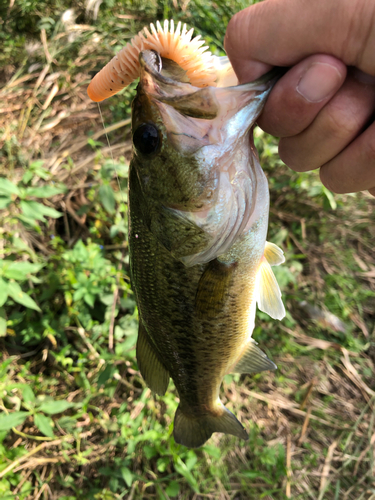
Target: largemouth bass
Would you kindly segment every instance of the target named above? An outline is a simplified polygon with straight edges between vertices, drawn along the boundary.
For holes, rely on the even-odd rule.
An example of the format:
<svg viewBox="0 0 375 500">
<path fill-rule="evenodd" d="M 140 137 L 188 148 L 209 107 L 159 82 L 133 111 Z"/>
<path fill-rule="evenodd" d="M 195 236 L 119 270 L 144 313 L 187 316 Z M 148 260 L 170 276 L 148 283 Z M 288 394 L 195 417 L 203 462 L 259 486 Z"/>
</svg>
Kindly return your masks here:
<svg viewBox="0 0 375 500">
<path fill-rule="evenodd" d="M 129 171 L 129 243 L 131 278 L 139 312 L 139 334 L 137 344 L 137 360 L 141 374 L 152 391 L 162 396 L 166 391 L 171 376 L 174 382 L 180 399 L 174 422 L 174 441 L 189 447 L 200 447 L 216 431 L 247 439 L 247 432 L 239 421 L 220 401 L 219 393 L 223 377 L 230 372 L 251 373 L 275 369 L 276 365 L 258 348 L 252 338 L 257 303 L 260 309 L 276 319 L 281 319 L 285 313 L 280 290 L 270 266 L 284 262 L 283 252 L 274 244 L 266 242 L 269 208 L 268 183 L 258 161 L 252 138 L 252 128 L 277 77 L 274 73 L 248 84 L 236 86 L 198 87 L 192 84 L 183 66 L 153 50 L 139 51 L 139 82 L 132 106 L 132 128 L 134 152 Z M 221 84 L 234 80 L 229 61 L 223 58 L 215 62 Z"/>
</svg>

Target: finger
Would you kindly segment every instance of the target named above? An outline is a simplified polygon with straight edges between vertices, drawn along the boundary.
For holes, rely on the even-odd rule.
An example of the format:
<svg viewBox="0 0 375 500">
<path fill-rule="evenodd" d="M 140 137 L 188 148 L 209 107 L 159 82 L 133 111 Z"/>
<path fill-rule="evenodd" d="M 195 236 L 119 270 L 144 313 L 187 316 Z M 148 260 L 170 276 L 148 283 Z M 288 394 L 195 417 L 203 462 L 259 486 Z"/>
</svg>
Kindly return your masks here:
<svg viewBox="0 0 375 500">
<path fill-rule="evenodd" d="M 268 0 L 251 6 L 235 15 L 228 24 L 224 45 L 228 56 L 241 83 L 253 80 L 263 74 L 269 66 L 292 66 L 308 56 L 313 54 L 326 53 L 336 57 L 349 66 L 355 66 L 363 71 L 375 75 L 375 24 L 373 20 L 375 16 L 375 3 L 368 0 L 337 0 L 333 1 L 321 0 Z"/>
<path fill-rule="evenodd" d="M 324 165 L 320 171 L 320 177 L 322 182 L 327 188 L 336 193 L 345 193 L 362 191 L 367 189 L 375 196 L 375 122 L 360 135 L 360 136 L 343 151 L 329 162 Z"/>
<path fill-rule="evenodd" d="M 334 57 L 322 54 L 310 56 L 302 61 L 285 74 L 276 85 L 269 96 L 261 116 L 258 121 L 258 125 L 268 133 L 280 137 L 286 137 L 298 134 L 311 124 L 320 110 L 339 89 L 345 80 L 347 70 L 345 64 Z"/>
<path fill-rule="evenodd" d="M 329 102 L 324 106 L 310 126 L 298 135 L 281 139 L 279 145 L 279 154 L 282 160 L 291 168 L 297 171 L 304 171 L 316 169 L 329 162 L 352 142 L 363 130 L 374 112 L 375 106 L 375 86 L 362 84 L 350 74 L 341 88 Z"/>
</svg>

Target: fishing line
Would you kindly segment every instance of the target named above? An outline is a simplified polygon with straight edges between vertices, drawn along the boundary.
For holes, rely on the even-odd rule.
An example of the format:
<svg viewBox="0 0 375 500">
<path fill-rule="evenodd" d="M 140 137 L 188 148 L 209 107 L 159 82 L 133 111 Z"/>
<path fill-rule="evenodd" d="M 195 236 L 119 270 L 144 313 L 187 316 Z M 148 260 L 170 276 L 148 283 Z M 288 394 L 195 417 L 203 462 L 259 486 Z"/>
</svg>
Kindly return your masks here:
<svg viewBox="0 0 375 500">
<path fill-rule="evenodd" d="M 113 336 L 114 329 L 115 309 L 117 301 L 119 290 L 119 274 L 122 268 L 124 257 L 125 247 L 122 251 L 122 256 L 120 262 L 118 266 L 118 272 L 116 278 L 116 286 L 113 297 L 113 303 L 111 317 L 111 321 L 109 330 L 108 347 L 110 352 L 113 352 L 114 341 Z M 113 155 L 112 149 L 110 143 L 108 134 L 107 134 L 103 117 L 100 105 L 98 101 L 98 108 L 106 138 L 115 172 L 120 193 L 124 207 L 124 213 L 125 211 L 125 201 L 121 187 L 117 170 L 114 160 Z"/>
<path fill-rule="evenodd" d="M 123 203 L 126 204 L 125 201 L 121 187 L 117 170 L 114 160 L 113 155 L 112 149 L 110 143 L 108 134 L 107 134 L 105 125 L 100 105 L 99 101 L 98 104 L 98 108 L 101 119 L 107 142 L 110 152 L 111 157 L 115 172 L 118 185 L 122 200 Z"/>
</svg>

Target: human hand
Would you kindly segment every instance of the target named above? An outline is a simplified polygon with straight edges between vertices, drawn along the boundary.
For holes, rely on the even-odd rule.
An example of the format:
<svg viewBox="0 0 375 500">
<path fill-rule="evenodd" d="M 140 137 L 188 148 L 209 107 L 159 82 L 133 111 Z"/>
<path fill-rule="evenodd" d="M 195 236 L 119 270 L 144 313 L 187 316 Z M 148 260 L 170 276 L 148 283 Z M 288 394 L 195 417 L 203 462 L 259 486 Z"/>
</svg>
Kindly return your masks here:
<svg viewBox="0 0 375 500">
<path fill-rule="evenodd" d="M 240 83 L 249 82 L 262 75 L 273 66 L 288 66 L 292 67 L 276 84 L 269 97 L 258 123 L 260 127 L 270 134 L 280 137 L 279 152 L 281 159 L 295 171 L 305 171 L 320 168 L 320 177 L 323 184 L 332 191 L 338 193 L 356 192 L 367 189 L 375 197 L 375 125 L 374 121 L 375 99 L 375 3 L 370 0 L 266 0 L 237 13 L 228 24 L 225 40 L 225 48 Z"/>
</svg>

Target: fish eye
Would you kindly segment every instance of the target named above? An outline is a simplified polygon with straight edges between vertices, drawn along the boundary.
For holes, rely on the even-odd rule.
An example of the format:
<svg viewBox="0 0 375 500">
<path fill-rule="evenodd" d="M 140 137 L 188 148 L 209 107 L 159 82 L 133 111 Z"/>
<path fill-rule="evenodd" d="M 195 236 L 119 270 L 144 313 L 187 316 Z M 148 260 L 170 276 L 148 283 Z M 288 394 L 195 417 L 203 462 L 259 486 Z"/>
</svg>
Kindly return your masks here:
<svg viewBox="0 0 375 500">
<path fill-rule="evenodd" d="M 139 126 L 135 131 L 133 135 L 133 143 L 137 151 L 143 155 L 147 156 L 155 153 L 158 149 L 160 141 L 158 130 L 155 125 L 150 123 L 146 123 Z"/>
</svg>

